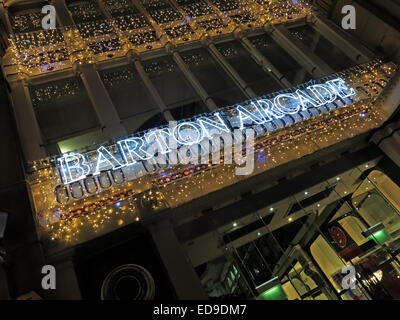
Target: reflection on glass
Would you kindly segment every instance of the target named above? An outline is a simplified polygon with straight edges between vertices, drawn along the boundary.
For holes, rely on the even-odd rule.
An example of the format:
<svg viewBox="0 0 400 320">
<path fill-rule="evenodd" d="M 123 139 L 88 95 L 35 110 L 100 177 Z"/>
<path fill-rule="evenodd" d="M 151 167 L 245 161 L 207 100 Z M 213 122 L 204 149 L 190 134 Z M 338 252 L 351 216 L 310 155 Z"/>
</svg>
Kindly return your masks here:
<svg viewBox="0 0 400 320">
<path fill-rule="evenodd" d="M 362 183 L 352 197 L 353 204 L 357 209 L 361 217 L 369 224 L 368 228 L 382 222 L 388 232 L 397 231 L 400 227 L 400 188 L 388 177 L 380 171 L 374 170 L 368 176 Z"/>
<path fill-rule="evenodd" d="M 310 248 L 311 253 L 313 257 L 318 265 L 330 282 L 339 293 L 343 291 L 342 284 L 342 280 L 344 275 L 342 273 L 342 268 L 346 266 L 346 265 L 340 258 L 333 248 L 322 236 L 318 236 L 316 240 L 312 244 Z M 355 289 L 346 291 L 342 298 L 346 300 L 366 300 L 367 298 L 359 284 L 357 282 Z"/>
<path fill-rule="evenodd" d="M 100 128 L 100 123 L 90 101 L 80 77 L 74 77 L 34 86 L 30 86 L 30 93 L 37 120 L 49 154 L 54 154 L 59 153 L 57 143 L 64 140 L 87 134 Z M 105 139 L 98 141 L 95 140 L 91 142 L 103 142 Z"/>
<path fill-rule="evenodd" d="M 288 275 L 291 282 L 296 289 L 300 296 L 304 296 L 305 295 L 313 289 L 315 289 L 317 286 L 313 280 L 307 275 L 306 275 L 305 271 L 299 262 L 297 262 L 295 266 L 289 271 Z"/>
<path fill-rule="evenodd" d="M 160 111 L 154 102 L 136 70 L 132 65 L 126 65 L 124 66 L 100 71 L 99 73 L 116 109 L 128 132 L 131 133 L 138 131 L 149 121 L 153 122 L 153 127 L 157 126 L 157 115 Z"/>
<path fill-rule="evenodd" d="M 231 105 L 247 100 L 247 98 L 215 60 L 206 49 L 194 49 L 196 50 L 187 51 L 181 54 L 185 62 L 204 88 L 207 93 L 212 97 L 216 104 L 220 107 Z"/>
<path fill-rule="evenodd" d="M 232 285 L 226 292 L 240 285 L 237 279 L 242 278 L 253 293 L 246 296 L 253 298 L 257 297 L 256 287 L 278 276 L 289 300 L 322 300 L 339 298 L 345 300 L 391 299 L 400 297 L 400 266 L 399 262 L 400 248 L 398 213 L 400 189 L 385 175 L 379 171 L 370 171 L 373 166 L 372 162 L 349 170 L 301 191 L 297 190 L 292 195 L 235 220 L 232 230 L 232 222 L 218 229 L 218 246 L 225 248 L 227 260 L 234 261 L 238 271 L 237 276 L 233 267 L 225 267 L 226 273 L 220 280 L 227 284 L 229 278 Z M 362 235 L 364 229 L 383 221 L 387 224 L 392 239 L 383 245 L 370 245 L 369 240 Z M 349 290 L 343 287 L 343 267 L 351 265 L 355 267 L 356 288 Z M 308 245 L 298 246 L 292 244 L 308 241 Z M 323 221 L 322 225 L 315 221 Z M 210 267 L 215 262 L 209 262 Z"/>
<path fill-rule="evenodd" d="M 318 56 L 322 59 L 335 71 L 340 71 L 355 65 L 355 64 L 346 54 L 320 34 L 319 32 L 309 25 L 298 27 L 290 29 L 291 33 L 304 44 L 308 47 Z"/>
<path fill-rule="evenodd" d="M 216 46 L 220 53 L 226 58 L 233 68 L 242 78 L 251 89 L 259 96 L 261 96 L 278 91 L 282 89 L 275 79 L 271 75 L 264 71 L 260 65 L 258 65 L 245 48 L 237 41 L 233 41 L 228 43 L 218 44 Z"/>
<path fill-rule="evenodd" d="M 248 38 L 253 44 L 285 77 L 286 79 L 294 85 L 297 85 L 308 81 L 312 78 L 310 74 L 302 67 L 282 48 L 269 36 L 266 34 L 254 37 Z"/>
<path fill-rule="evenodd" d="M 203 104 L 200 98 L 187 80 L 184 75 L 170 56 L 165 56 L 163 57 L 142 62 L 145 70 L 167 107 L 172 109 L 190 104 L 195 102 L 199 104 Z"/>
</svg>

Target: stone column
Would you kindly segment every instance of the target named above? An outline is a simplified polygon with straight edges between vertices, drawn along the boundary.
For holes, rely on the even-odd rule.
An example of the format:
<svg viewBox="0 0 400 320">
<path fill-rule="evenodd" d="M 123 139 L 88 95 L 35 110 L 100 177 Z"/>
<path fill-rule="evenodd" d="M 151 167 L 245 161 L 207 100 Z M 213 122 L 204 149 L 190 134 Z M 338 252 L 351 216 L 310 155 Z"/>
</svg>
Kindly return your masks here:
<svg viewBox="0 0 400 320">
<path fill-rule="evenodd" d="M 289 31 L 286 27 L 282 25 L 273 26 L 265 30 L 270 33 L 271 37 L 284 49 L 302 66 L 315 78 L 320 78 L 334 73 L 334 70 L 330 67 L 320 58 L 299 40 L 292 36 Z"/>
<path fill-rule="evenodd" d="M 13 103 L 13 108 L 21 144 L 24 156 L 26 162 L 32 162 L 46 157 L 46 152 L 43 143 L 40 130 L 30 96 L 28 85 L 26 81 L 21 79 L 10 82 L 11 94 L 11 99 Z"/>
<path fill-rule="evenodd" d="M 372 140 L 390 159 L 400 167 L 400 121 L 390 124 L 390 125 L 374 134 Z"/>
<path fill-rule="evenodd" d="M 396 131 L 392 136 L 383 140 L 379 145 L 380 149 L 394 162 L 396 163 L 399 168 L 400 166 L 400 132 Z"/>
<path fill-rule="evenodd" d="M 251 42 L 247 37 L 243 36 L 238 36 L 238 38 L 242 44 L 251 55 L 254 59 L 263 69 L 265 71 L 271 74 L 273 79 L 278 82 L 279 85 L 283 88 L 290 88 L 293 86 L 291 82 L 287 80 L 287 78 L 260 52 Z"/>
<path fill-rule="evenodd" d="M 371 141 L 378 145 L 383 152 L 395 163 L 400 167 L 400 121 L 393 122 L 388 125 L 374 134 Z M 390 120 L 398 109 L 400 102 L 400 71 L 398 70 L 382 93 L 379 99 L 375 103 L 377 108 L 384 112 L 384 121 Z"/>
<path fill-rule="evenodd" d="M 204 290 L 198 277 L 195 272 L 193 267 L 187 258 L 177 238 L 172 226 L 168 220 L 161 220 L 149 226 L 149 229 L 156 247 L 176 293 L 179 300 L 204 300 L 208 298 Z"/>
<path fill-rule="evenodd" d="M 52 0 L 52 5 L 56 8 L 56 12 L 58 21 L 62 24 L 63 28 L 64 27 L 75 25 L 70 12 L 67 7 L 65 0 Z"/>
<path fill-rule="evenodd" d="M 4 6 L 4 3 L 0 3 L 0 17 L 4 24 L 4 25 L 6 28 L 8 35 L 12 35 L 14 34 L 13 30 L 9 17 L 8 7 Z"/>
<path fill-rule="evenodd" d="M 127 131 L 122 124 L 116 109 L 104 85 L 98 72 L 93 64 L 84 64 L 78 66 L 78 72 L 82 79 L 92 104 L 101 124 L 102 128 L 108 138 L 113 139 L 127 135 Z"/>
<path fill-rule="evenodd" d="M 207 106 L 210 111 L 216 110 L 218 107 L 199 82 L 190 69 L 183 60 L 176 48 L 169 44 L 166 46 L 167 50 L 172 56 L 175 62 L 178 66 L 180 70 L 181 70 L 188 81 L 192 86 L 196 92 Z"/>
<path fill-rule="evenodd" d="M 171 113 L 167 108 L 167 107 L 153 84 L 145 71 L 138 55 L 134 54 L 130 54 L 132 55 L 128 55 L 128 59 L 134 64 L 137 71 L 142 80 L 150 94 L 152 98 L 160 110 L 163 114 L 166 121 L 174 121 L 174 119 Z"/>
<path fill-rule="evenodd" d="M 208 48 L 210 53 L 221 66 L 230 77 L 238 86 L 245 95 L 246 96 L 251 99 L 257 98 L 257 94 L 251 89 L 232 66 L 219 51 L 214 44 L 209 40 L 204 41 L 204 43 Z"/>
<path fill-rule="evenodd" d="M 355 62 L 359 64 L 361 63 L 365 63 L 376 58 L 376 55 L 368 49 L 360 44 L 358 41 L 350 36 L 334 23 L 330 21 L 325 18 L 313 15 L 309 18 L 310 22 L 317 31 L 327 39 L 334 44 L 339 48 L 350 58 Z"/>
</svg>

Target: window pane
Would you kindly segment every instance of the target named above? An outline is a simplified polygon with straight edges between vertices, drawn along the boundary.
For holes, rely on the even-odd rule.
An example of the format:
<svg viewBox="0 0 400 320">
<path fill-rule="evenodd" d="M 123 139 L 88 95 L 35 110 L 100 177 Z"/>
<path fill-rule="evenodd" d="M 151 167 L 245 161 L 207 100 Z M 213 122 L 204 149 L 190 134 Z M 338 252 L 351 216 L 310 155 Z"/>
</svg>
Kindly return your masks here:
<svg viewBox="0 0 400 320">
<path fill-rule="evenodd" d="M 182 57 L 206 91 L 214 100 L 216 104 L 220 107 L 231 105 L 247 100 L 245 96 L 226 73 L 212 57 L 205 48 L 196 49 L 182 53 Z"/>
<path fill-rule="evenodd" d="M 337 47 L 321 35 L 319 32 L 309 25 L 306 25 L 301 27 L 297 27 L 289 30 L 293 35 L 302 42 L 314 52 L 318 56 L 322 59 L 335 71 L 340 71 L 356 64 L 342 51 Z"/>
<path fill-rule="evenodd" d="M 160 112 L 149 93 L 136 70 L 132 65 L 126 65 L 121 67 L 104 70 L 99 72 L 104 84 L 123 123 L 128 132 L 132 133 L 136 131 L 147 121 Z"/>
<path fill-rule="evenodd" d="M 14 32 L 17 33 L 30 32 L 35 31 L 42 30 L 41 23 L 43 16 L 41 12 L 41 8 L 37 8 L 30 10 L 30 12 L 23 11 L 13 14 L 13 9 L 9 10 L 9 15 L 11 24 Z"/>
<path fill-rule="evenodd" d="M 249 39 L 253 44 L 286 78 L 290 82 L 294 85 L 306 82 L 312 78 L 310 74 L 301 66 L 282 48 L 275 42 L 272 38 L 265 34 L 250 38 Z"/>
<path fill-rule="evenodd" d="M 94 131 L 71 138 L 60 141 L 57 144 L 59 149 L 61 153 L 65 153 L 77 150 L 80 150 L 87 147 L 93 145 L 95 141 L 96 142 L 104 141 L 106 140 L 102 133 L 100 129 Z"/>
<path fill-rule="evenodd" d="M 281 90 L 282 88 L 271 76 L 271 75 L 264 71 L 261 66 L 257 64 L 244 47 L 237 41 L 232 41 L 232 42 L 216 45 L 217 48 L 220 52 L 229 62 L 247 84 L 256 94 L 260 96 Z"/>
<path fill-rule="evenodd" d="M 145 17 L 133 4 L 132 0 L 104 0 L 105 7 L 108 12 L 114 19 L 119 28 L 123 31 L 140 28 L 146 27 L 150 25 L 150 24 Z"/>
<path fill-rule="evenodd" d="M 353 195 L 352 200 L 353 204 L 357 209 L 362 218 L 371 226 L 375 225 L 382 222 L 388 232 L 392 232 L 398 230 L 400 223 L 400 210 L 398 196 L 400 193 L 400 188 L 386 175 L 378 170 L 374 170 L 369 174 L 368 178 L 363 181 L 357 190 Z"/>
<path fill-rule="evenodd" d="M 143 66 L 167 107 L 172 108 L 177 107 L 201 100 L 185 77 L 170 56 L 166 56 L 159 58 L 143 62 Z"/>
<path fill-rule="evenodd" d="M 202 101 L 198 101 L 196 102 L 191 103 L 178 107 L 174 108 L 170 110 L 173 117 L 176 120 L 186 119 L 209 111 Z"/>
<path fill-rule="evenodd" d="M 34 86 L 30 87 L 30 90 L 32 102 L 45 144 L 50 145 L 63 140 L 81 135 L 99 129 L 100 125 L 99 121 L 80 78 L 76 77 Z"/>
</svg>

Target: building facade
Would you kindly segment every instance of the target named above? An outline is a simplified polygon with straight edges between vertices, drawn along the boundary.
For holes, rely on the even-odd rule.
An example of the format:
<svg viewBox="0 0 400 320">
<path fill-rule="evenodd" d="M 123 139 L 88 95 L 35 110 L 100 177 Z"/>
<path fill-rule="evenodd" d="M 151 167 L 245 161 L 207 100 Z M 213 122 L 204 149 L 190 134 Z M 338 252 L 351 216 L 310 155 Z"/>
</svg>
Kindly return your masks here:
<svg viewBox="0 0 400 320">
<path fill-rule="evenodd" d="M 36 1 L 0 1 L 3 90 L 2 142 L 5 173 L 1 181 L 0 209 L 9 215 L 2 244 L 4 261 L 0 271 L 0 298 L 16 298 L 33 291 L 44 299 L 248 299 L 351 300 L 400 299 L 400 148 L 398 108 L 400 104 L 400 36 L 398 0 L 380 1 L 232 0 L 68 0 Z M 227 163 L 220 147 L 248 137 L 247 129 L 255 134 L 251 146 L 238 146 L 240 155 L 252 157 L 253 171 L 238 175 L 242 162 Z M 56 290 L 42 288 L 42 266 L 53 265 L 57 273 Z M 354 6 L 358 25 L 353 31 L 341 28 L 344 5 Z M 42 29 L 42 8 L 48 4 L 56 8 L 56 29 Z M 207 161 L 197 164 L 183 162 L 187 152 L 194 155 L 195 149 L 207 154 Z M 345 267 L 353 267 L 355 283 L 350 289 L 343 285 Z M 154 161 L 154 157 L 167 159 L 163 164 Z M 150 158 L 150 146 L 159 148 Z M 173 149 L 169 144 L 174 138 L 178 144 Z"/>
</svg>

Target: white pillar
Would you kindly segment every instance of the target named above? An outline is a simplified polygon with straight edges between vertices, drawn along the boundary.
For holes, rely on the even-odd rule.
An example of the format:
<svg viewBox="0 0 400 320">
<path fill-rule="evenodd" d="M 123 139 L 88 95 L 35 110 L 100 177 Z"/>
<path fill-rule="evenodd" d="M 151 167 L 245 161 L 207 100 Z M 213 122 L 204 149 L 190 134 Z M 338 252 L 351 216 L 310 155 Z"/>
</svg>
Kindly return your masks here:
<svg viewBox="0 0 400 320">
<path fill-rule="evenodd" d="M 204 300 L 208 298 L 194 269 L 190 262 L 188 260 L 183 250 L 169 221 L 164 219 L 149 226 L 149 230 L 152 236 L 154 243 L 176 293 L 179 300 Z"/>
<path fill-rule="evenodd" d="M 243 36 L 244 37 L 239 37 L 239 40 L 249 53 L 253 56 L 255 61 L 263 68 L 263 70 L 272 74 L 272 78 L 276 80 L 279 85 L 283 88 L 289 88 L 293 87 L 292 83 L 279 71 L 277 67 L 276 67 L 255 47 L 247 37 Z"/>
<path fill-rule="evenodd" d="M 188 81 L 202 100 L 206 105 L 210 111 L 216 110 L 218 107 L 199 82 L 177 51 L 176 48 L 169 44 L 167 46 L 167 51 L 171 53 L 174 60 Z"/>
<path fill-rule="evenodd" d="M 384 113 L 386 117 L 386 120 L 390 118 L 395 113 L 398 108 L 400 104 L 400 71 L 398 68 L 396 74 L 392 78 L 388 86 L 386 86 L 378 101 L 380 104 L 380 108 Z M 396 65 L 392 65 L 392 67 L 396 68 Z"/>
<path fill-rule="evenodd" d="M 238 86 L 245 95 L 246 96 L 251 99 L 257 98 L 257 94 L 252 90 L 242 78 L 232 66 L 219 51 L 216 47 L 211 41 L 207 40 L 203 43 L 208 47 L 210 53 L 221 66 L 230 77 Z"/>
<path fill-rule="evenodd" d="M 10 83 L 11 91 L 11 98 L 17 127 L 22 148 L 25 159 L 28 162 L 32 162 L 46 157 L 46 152 L 43 143 L 40 130 L 30 96 L 28 85 L 25 80 L 19 79 Z"/>
<path fill-rule="evenodd" d="M 386 138 L 378 145 L 383 152 L 399 167 L 400 167 L 400 133 L 396 132 L 392 137 Z"/>
<path fill-rule="evenodd" d="M 153 84 L 145 71 L 139 58 L 137 54 L 135 54 L 129 55 L 129 60 L 132 60 L 140 77 L 150 94 L 150 95 L 160 110 L 163 114 L 165 120 L 170 121 L 174 121 L 174 119 L 171 113 L 167 108 L 167 107 Z"/>
<path fill-rule="evenodd" d="M 82 79 L 92 104 L 101 124 L 101 126 L 108 138 L 113 139 L 127 135 L 127 131 L 122 124 L 115 107 L 104 85 L 98 72 L 93 64 L 84 64 L 79 66 L 78 71 Z"/>
<path fill-rule="evenodd" d="M 273 39 L 302 66 L 315 78 L 323 77 L 334 73 L 334 70 L 330 67 L 320 58 L 298 39 L 294 38 L 286 27 L 282 25 L 274 26 L 267 30 Z"/>
<path fill-rule="evenodd" d="M 358 64 L 365 63 L 374 59 L 376 56 L 374 53 L 362 45 L 355 39 L 349 35 L 343 30 L 335 24 L 325 18 L 312 15 L 310 19 L 310 22 L 317 31 L 343 51 L 348 57 Z"/>
</svg>

